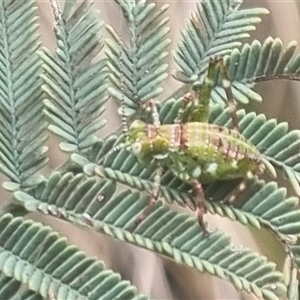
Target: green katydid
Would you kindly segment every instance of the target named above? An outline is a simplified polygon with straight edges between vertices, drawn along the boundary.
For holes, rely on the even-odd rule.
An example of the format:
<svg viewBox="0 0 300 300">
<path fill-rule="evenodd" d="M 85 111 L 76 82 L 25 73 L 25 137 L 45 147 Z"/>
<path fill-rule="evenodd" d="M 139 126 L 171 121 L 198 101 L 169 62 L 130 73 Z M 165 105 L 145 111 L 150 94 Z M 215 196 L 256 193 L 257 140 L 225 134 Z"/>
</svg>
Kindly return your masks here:
<svg viewBox="0 0 300 300">
<path fill-rule="evenodd" d="M 155 101 L 147 101 L 146 106 L 150 108 L 152 113 L 153 124 L 149 124 L 136 120 L 128 127 L 126 118 L 123 113 L 123 131 L 125 135 L 125 143 L 111 150 L 108 154 L 122 148 L 130 150 L 142 164 L 155 160 L 158 166 L 154 182 L 154 188 L 149 206 L 153 205 L 158 199 L 161 175 L 164 168 L 170 169 L 174 175 L 190 185 L 196 193 L 197 199 L 198 220 L 201 226 L 205 230 L 203 215 L 205 214 L 203 184 L 219 180 L 226 180 L 238 178 L 244 178 L 237 192 L 244 190 L 246 180 L 267 170 L 271 177 L 276 178 L 276 172 L 274 168 L 252 143 L 248 141 L 244 136 L 239 133 L 239 128 L 229 75 L 222 58 L 211 58 L 209 63 L 208 72 L 203 84 L 193 86 L 194 91 L 186 94 L 183 101 L 184 105 L 180 111 L 175 124 L 161 125 Z M 217 68 L 220 68 L 223 86 L 226 93 L 233 126 L 233 129 L 208 123 L 210 97 Z M 145 217 L 145 213 L 136 220 L 138 225 Z M 234 201 L 236 195 L 232 195 L 227 202 L 231 203 Z"/>
</svg>

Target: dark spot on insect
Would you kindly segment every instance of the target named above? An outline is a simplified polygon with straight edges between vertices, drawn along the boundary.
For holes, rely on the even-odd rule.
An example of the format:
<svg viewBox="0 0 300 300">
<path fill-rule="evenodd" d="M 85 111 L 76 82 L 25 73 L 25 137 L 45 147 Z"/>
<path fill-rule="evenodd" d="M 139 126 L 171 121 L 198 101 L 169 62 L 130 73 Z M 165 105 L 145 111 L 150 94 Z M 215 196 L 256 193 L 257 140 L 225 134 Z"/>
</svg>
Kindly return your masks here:
<svg viewBox="0 0 300 300">
<path fill-rule="evenodd" d="M 224 146 L 224 144 L 221 138 L 220 138 L 218 142 L 219 149 L 220 148 Z"/>
<path fill-rule="evenodd" d="M 191 92 L 186 93 L 184 96 L 184 100 L 183 98 L 184 102 L 186 102 L 187 103 L 191 101 L 195 98 L 195 95 Z"/>
<path fill-rule="evenodd" d="M 249 158 L 250 160 L 256 163 L 260 162 L 260 158 L 256 155 L 250 155 Z"/>
</svg>

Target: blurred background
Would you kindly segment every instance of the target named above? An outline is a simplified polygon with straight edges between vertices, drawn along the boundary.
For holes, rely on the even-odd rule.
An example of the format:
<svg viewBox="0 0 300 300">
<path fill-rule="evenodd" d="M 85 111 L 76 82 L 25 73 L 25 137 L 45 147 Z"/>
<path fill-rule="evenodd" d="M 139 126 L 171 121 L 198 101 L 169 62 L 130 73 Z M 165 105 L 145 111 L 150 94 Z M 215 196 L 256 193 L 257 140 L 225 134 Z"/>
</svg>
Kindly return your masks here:
<svg viewBox="0 0 300 300">
<path fill-rule="evenodd" d="M 70 243 L 75 244 L 92 256 L 96 256 L 105 262 L 106 266 L 119 273 L 138 287 L 140 292 L 146 293 L 156 299 L 214 299 L 254 299 L 251 295 L 238 293 L 228 283 L 204 274 L 199 273 L 178 265 L 169 260 L 165 260 L 147 251 L 114 240 L 87 230 L 83 230 L 66 223 L 46 217 L 30 216 L 54 227 L 62 234 L 68 236 Z M 257 26 L 257 31 L 253 33 L 251 39 L 258 39 L 262 41 L 268 36 L 280 37 L 285 45 L 292 40 L 300 40 L 300 23 L 299 18 L 300 2 L 295 0 L 282 0 L 278 1 L 270 0 L 245 0 L 242 7 L 264 7 L 270 10 L 270 15 L 263 17 L 263 22 Z M 277 81 L 258 85 L 257 89 L 264 98 L 264 103 L 253 106 L 256 111 L 265 113 L 269 118 L 274 117 L 281 121 L 287 121 L 291 129 L 300 128 L 299 112 L 300 108 L 300 82 L 291 82 Z M 268 233 L 263 230 L 257 231 L 251 230 L 233 222 L 213 216 L 206 217 L 210 228 L 219 228 L 231 235 L 236 249 L 242 246 L 249 247 L 267 256 L 278 263 L 282 267 L 284 255 L 279 243 Z M 176 43 L 180 37 L 180 31 L 196 5 L 196 1 L 180 0 L 167 1 L 158 0 L 156 5 L 161 5 L 167 2 L 171 5 L 169 10 L 172 44 L 170 49 L 176 48 Z M 53 31 L 53 17 L 51 8 L 48 2 L 44 0 L 38 2 L 42 41 L 44 45 L 52 50 L 56 49 Z M 98 17 L 116 28 L 117 32 L 121 31 L 120 10 L 113 0 L 103 1 L 97 0 L 94 6 L 102 11 Z M 48 171 L 60 165 L 67 157 L 58 150 L 58 140 L 52 137 L 48 140 L 50 160 Z M 104 136 L 118 128 L 120 124 L 115 103 L 111 99 L 106 104 L 107 109 L 106 116 L 110 120 L 106 130 L 100 133 Z M 164 96 L 168 95 L 180 85 L 170 77 L 165 84 Z M 10 195 L 1 189 L 0 191 L 1 199 L 8 200 Z M 177 69 L 170 56 L 171 70 Z M 63 7 L 63 0 L 59 3 Z M 290 196 L 293 191 L 289 189 Z M 126 28 L 122 31 L 126 33 Z"/>
</svg>

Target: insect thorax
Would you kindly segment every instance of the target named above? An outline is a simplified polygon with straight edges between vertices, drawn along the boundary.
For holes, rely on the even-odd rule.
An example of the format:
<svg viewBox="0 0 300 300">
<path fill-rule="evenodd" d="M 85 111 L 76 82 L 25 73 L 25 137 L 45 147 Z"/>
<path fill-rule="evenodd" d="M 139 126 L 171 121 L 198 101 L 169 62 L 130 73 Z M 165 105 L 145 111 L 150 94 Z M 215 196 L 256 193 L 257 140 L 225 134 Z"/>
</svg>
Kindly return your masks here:
<svg viewBox="0 0 300 300">
<path fill-rule="evenodd" d="M 178 127 L 180 130 L 180 125 L 163 125 L 157 128 L 152 124 L 147 124 L 141 121 L 134 121 L 129 129 L 128 138 L 127 144 L 131 145 L 131 149 L 134 155 L 135 155 L 139 158 L 140 162 L 146 163 L 150 161 L 154 158 L 159 160 L 167 157 L 169 153 L 172 149 L 173 144 L 169 143 L 172 141 L 172 135 L 171 131 Z M 177 146 L 176 149 L 180 149 Z"/>
<path fill-rule="evenodd" d="M 156 127 L 152 124 L 146 124 L 137 120 L 130 127 L 129 134 L 133 148 L 140 161 L 145 162 L 151 161 L 153 158 L 172 170 L 176 175 L 185 181 L 189 181 L 193 178 L 197 178 L 202 182 L 210 182 L 216 180 L 230 179 L 242 177 L 249 171 L 257 174 L 263 172 L 264 166 L 260 159 L 260 154 L 258 150 L 238 132 L 218 125 L 198 122 L 182 124 L 163 125 Z M 136 145 L 138 149 L 134 149 Z"/>
</svg>

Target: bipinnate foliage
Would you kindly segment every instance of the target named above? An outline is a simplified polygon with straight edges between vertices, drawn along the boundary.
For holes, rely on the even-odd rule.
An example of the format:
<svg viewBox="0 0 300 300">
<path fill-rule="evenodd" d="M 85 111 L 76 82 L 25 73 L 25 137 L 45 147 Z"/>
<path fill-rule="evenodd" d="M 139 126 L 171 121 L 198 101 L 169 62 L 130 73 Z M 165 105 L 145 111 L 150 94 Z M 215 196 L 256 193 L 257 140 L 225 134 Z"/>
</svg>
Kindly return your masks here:
<svg viewBox="0 0 300 300">
<path fill-rule="evenodd" d="M 130 33 L 130 45 L 126 45 L 124 41 L 118 36 L 113 27 L 107 26 L 112 38 L 107 43 L 107 49 L 106 54 L 109 61 L 108 65 L 111 73 L 110 77 L 113 85 L 109 91 L 117 100 L 126 102 L 126 110 L 127 114 L 133 113 L 139 108 L 140 104 L 158 96 L 162 90 L 161 84 L 168 75 L 167 69 L 169 65 L 164 61 L 168 53 L 167 48 L 171 41 L 168 35 L 170 28 L 167 26 L 169 18 L 165 16 L 169 5 L 165 4 L 158 10 L 154 3 L 145 4 L 141 1 L 136 4 L 133 1 L 116 1 L 120 6 L 124 17 L 128 25 L 128 29 Z"/>
<path fill-rule="evenodd" d="M 122 112 L 131 119 L 149 120 L 149 115 L 141 107 L 146 101 L 160 95 L 164 81 L 169 74 L 167 60 L 169 49 L 168 5 L 157 6 L 153 3 L 143 1 L 115 0 L 121 13 L 122 30 L 128 29 L 129 41 L 124 41 L 114 24 L 106 26 L 110 36 L 104 51 L 103 24 L 91 1 L 67 0 L 62 10 L 55 1 L 51 1 L 55 19 L 54 31 L 57 43 L 56 50 L 40 49 L 35 3 L 31 1 L 0 0 L 0 170 L 8 178 L 3 187 L 13 192 L 13 201 L 1 209 L 0 221 L 0 299 L 149 299 L 146 295 L 139 294 L 136 288 L 117 274 L 105 268 L 102 262 L 86 255 L 49 227 L 22 217 L 30 212 L 48 215 L 146 249 L 192 269 L 208 273 L 230 282 L 236 289 L 251 293 L 260 299 L 298 299 L 297 274 L 300 263 L 300 247 L 297 242 L 300 232 L 300 214 L 297 197 L 288 197 L 286 190 L 273 181 L 254 178 L 232 206 L 225 201 L 231 195 L 239 180 L 227 182 L 213 182 L 205 187 L 206 206 L 207 211 L 258 229 L 264 227 L 277 237 L 291 262 L 287 275 L 264 256 L 245 248 L 237 249 L 232 245 L 229 236 L 217 229 L 206 236 L 193 216 L 176 212 L 159 201 L 151 210 L 144 221 L 135 229 L 135 222 L 147 206 L 157 165 L 141 166 L 126 149 L 106 154 L 123 140 L 124 135 L 116 133 L 102 139 L 97 136 L 98 130 L 106 124 L 102 116 L 109 94 L 124 106 Z M 179 70 L 172 75 L 183 83 L 176 92 L 158 105 L 161 123 L 172 124 L 176 118 L 183 99 L 182 91 L 186 90 L 188 85 L 201 82 L 206 73 L 209 56 L 215 55 L 224 56 L 233 87 L 234 98 L 237 102 L 262 101 L 262 97 L 254 90 L 255 83 L 277 79 L 299 80 L 300 55 L 295 53 L 296 43 L 292 42 L 284 47 L 280 39 L 267 38 L 263 43 L 255 40 L 250 44 L 242 44 L 267 12 L 263 8 L 241 9 L 242 0 L 205 0 L 197 2 L 197 8 L 182 31 L 181 39 L 173 55 Z M 260 150 L 264 158 L 274 165 L 300 196 L 300 130 L 289 131 L 287 123 L 280 123 L 261 114 L 237 110 L 241 133 Z M 195 209 L 195 199 L 190 187 L 165 170 L 161 184 L 161 196 L 167 202 Z M 41 176 L 40 169 L 47 163 L 45 126 L 61 139 L 60 149 L 70 155 L 64 165 L 47 176 Z M 219 73 L 214 78 L 209 122 L 230 127 L 231 119 Z M 117 189 L 120 183 L 128 187 L 121 192 Z"/>
<path fill-rule="evenodd" d="M 101 120 L 100 117 L 104 110 L 103 104 L 107 101 L 106 91 L 108 82 L 107 81 L 108 73 L 104 59 L 95 62 L 93 61 L 103 48 L 103 42 L 101 36 L 101 28 L 103 24 L 98 19 L 98 15 L 92 6 L 92 2 L 84 1 L 74 9 L 72 2 L 67 2 L 64 11 L 61 15 L 56 17 L 57 24 L 55 32 L 58 44 L 54 56 L 47 48 L 38 53 L 43 63 L 44 74 L 40 75 L 44 82 L 43 89 L 46 93 L 47 98 L 44 102 L 45 106 L 45 112 L 49 119 L 49 124 L 48 129 L 55 134 L 64 140 L 60 143 L 60 147 L 63 151 L 70 152 L 83 152 L 94 144 L 97 140 L 95 133 L 105 125 L 105 120 Z"/>
<path fill-rule="evenodd" d="M 14 277 L 18 282 L 18 286 L 14 280 L 14 289 L 9 296 L 8 292 L 2 299 L 10 299 L 6 296 L 17 297 L 16 293 L 21 287 L 21 283 L 26 285 L 29 290 L 39 295 L 45 298 L 50 297 L 52 293 L 56 299 L 99 299 L 102 297 L 109 299 L 146 299 L 146 296 L 142 297 L 136 296 L 136 289 L 127 282 L 121 280 L 120 275 L 116 274 L 109 270 L 105 270 L 103 264 L 95 259 L 86 257 L 84 253 L 74 246 L 68 245 L 67 240 L 61 237 L 49 227 L 43 225 L 30 220 L 25 220 L 21 217 L 17 218 L 7 214 L 0 219 L 1 253 L 0 257 L 2 274 L 8 277 Z"/>
<path fill-rule="evenodd" d="M 176 78 L 184 82 L 189 82 L 199 80 L 206 72 L 209 57 L 216 55 L 223 56 L 231 53 L 235 49 L 242 45 L 242 40 L 250 36 L 249 32 L 256 30 L 255 25 L 261 22 L 261 16 L 268 14 L 267 10 L 262 8 L 248 9 L 240 9 L 242 1 L 227 1 L 205 1 L 204 3 L 198 2 L 196 12 L 193 13 L 187 24 L 186 28 L 182 33 L 182 39 L 178 44 L 178 50 L 174 53 L 174 58 L 181 70 L 176 73 Z"/>
<path fill-rule="evenodd" d="M 4 187 L 10 190 L 14 190 L 20 187 L 24 188 L 37 185 L 43 178 L 38 172 L 47 162 L 46 149 L 45 143 L 47 136 L 45 131 L 46 123 L 42 114 L 43 105 L 42 100 L 41 80 L 39 76 L 41 73 L 41 63 L 36 54 L 36 52 L 40 45 L 38 33 L 38 27 L 36 13 L 36 7 L 29 1 L 0 1 L 0 15 L 0 49 L 0 93 L 1 97 L 0 108 L 0 124 L 1 128 L 0 137 L 0 169 L 10 182 L 5 183 Z"/>
</svg>

